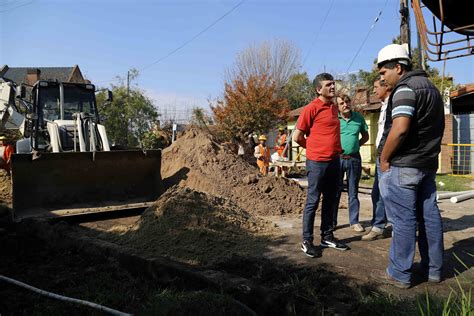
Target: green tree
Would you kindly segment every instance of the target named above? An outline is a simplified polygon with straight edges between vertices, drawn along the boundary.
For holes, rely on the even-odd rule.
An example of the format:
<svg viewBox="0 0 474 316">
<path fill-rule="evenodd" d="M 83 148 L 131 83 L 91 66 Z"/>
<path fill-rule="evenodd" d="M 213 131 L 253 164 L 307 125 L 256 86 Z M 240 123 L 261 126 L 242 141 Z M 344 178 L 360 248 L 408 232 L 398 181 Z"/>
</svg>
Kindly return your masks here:
<svg viewBox="0 0 474 316">
<path fill-rule="evenodd" d="M 191 123 L 194 125 L 201 127 L 207 127 L 210 121 L 210 118 L 206 114 L 203 108 L 199 107 L 194 107 L 192 110 L 192 114 Z"/>
<path fill-rule="evenodd" d="M 290 109 L 295 109 L 303 106 L 311 102 L 316 96 L 316 92 L 306 72 L 302 73 L 298 73 L 291 76 L 286 84 L 283 88 L 279 95 L 287 100 Z"/>
<path fill-rule="evenodd" d="M 263 133 L 276 126 L 284 119 L 289 109 L 286 100 L 278 96 L 276 92 L 277 88 L 275 82 L 268 81 L 267 76 L 250 76 L 247 80 L 241 79 L 236 79 L 230 84 L 225 84 L 225 90 L 224 99 L 217 101 L 217 105 L 211 106 L 217 126 L 222 134 L 229 140 L 234 139 L 246 140 L 246 135 L 252 132 L 256 132 Z"/>
<path fill-rule="evenodd" d="M 143 141 L 148 134 L 154 127 L 157 122 L 159 115 L 151 99 L 147 97 L 143 91 L 136 86 L 132 86 L 129 91 L 123 80 L 119 80 L 119 85 L 112 85 L 113 102 L 105 102 L 105 93 L 100 93 L 97 97 L 97 103 L 102 122 L 106 128 L 108 137 L 111 144 L 129 147 L 144 147 Z M 132 68 L 130 77 L 132 81 L 138 77 L 138 71 Z"/>
</svg>

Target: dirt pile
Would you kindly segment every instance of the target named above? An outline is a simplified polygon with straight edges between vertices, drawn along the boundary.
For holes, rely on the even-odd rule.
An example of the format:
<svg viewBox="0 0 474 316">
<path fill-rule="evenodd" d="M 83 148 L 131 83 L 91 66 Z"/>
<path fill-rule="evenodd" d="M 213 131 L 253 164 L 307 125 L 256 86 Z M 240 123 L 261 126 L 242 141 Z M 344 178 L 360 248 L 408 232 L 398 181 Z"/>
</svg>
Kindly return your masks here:
<svg viewBox="0 0 474 316">
<path fill-rule="evenodd" d="M 1 169 L 0 170 L 0 209 L 2 205 L 11 206 L 12 197 L 11 192 L 11 179 L 7 174 L 5 170 Z"/>
<path fill-rule="evenodd" d="M 239 157 L 229 149 L 217 143 L 213 136 L 206 132 L 195 129 L 191 129 L 169 147 L 163 150 L 161 174 L 165 182 L 165 187 L 177 184 L 217 196 L 228 198 L 250 213 L 262 215 L 278 215 L 290 213 L 296 214 L 302 212 L 306 196 L 305 191 L 294 182 L 284 178 L 268 177 L 257 177 L 258 169 Z"/>
<path fill-rule="evenodd" d="M 161 196 L 154 206 L 148 208 L 137 222 L 127 232 L 117 235 L 112 228 L 104 237 L 115 243 L 132 248 L 146 257 L 165 256 L 178 261 L 207 266 L 227 261 L 234 255 L 247 257 L 260 256 L 265 250 L 266 245 L 272 241 L 277 231 L 270 223 L 248 213 L 229 200 L 209 195 L 186 188 L 174 186 Z"/>
</svg>

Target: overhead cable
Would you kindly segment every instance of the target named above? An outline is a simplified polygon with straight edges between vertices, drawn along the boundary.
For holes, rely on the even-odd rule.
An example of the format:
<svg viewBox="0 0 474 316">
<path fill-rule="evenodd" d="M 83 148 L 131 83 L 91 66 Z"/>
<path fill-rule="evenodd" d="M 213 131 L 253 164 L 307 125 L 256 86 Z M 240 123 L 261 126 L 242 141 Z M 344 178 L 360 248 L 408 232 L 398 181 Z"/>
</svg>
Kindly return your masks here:
<svg viewBox="0 0 474 316">
<path fill-rule="evenodd" d="M 215 25 L 235 10 L 245 2 L 245 0 L 242 0 L 230 9 L 199 32 L 189 39 L 165 55 L 161 57 L 155 61 L 139 69 L 140 73 L 141 72 L 159 63 L 172 55 L 180 50 L 200 36 L 206 32 Z M 118 78 L 110 80 L 95 82 L 97 83 L 101 83 L 114 82 L 119 80 L 122 78 Z"/>
<path fill-rule="evenodd" d="M 372 24 L 369 29 L 364 39 L 356 52 L 349 65 L 347 68 L 346 73 L 348 73 L 354 62 L 358 56 L 361 50 L 365 44 L 372 31 L 379 20 L 383 12 L 383 10 L 387 4 L 388 2 L 388 0 L 386 0 L 386 1 L 383 7 L 378 13 Z"/>
<path fill-rule="evenodd" d="M 174 49 L 167 54 L 158 59 L 152 63 L 138 70 L 143 71 L 160 62 L 169 57 L 190 43 L 203 34 L 223 19 L 230 14 L 245 2 L 245 0 L 242 0 L 234 6 L 217 19 L 207 26 L 202 30 L 192 37 Z"/>
<path fill-rule="evenodd" d="M 317 41 L 322 29 L 323 29 L 324 25 L 329 14 L 331 10 L 334 3 L 334 0 L 332 0 L 330 5 L 328 9 L 324 18 L 323 19 L 319 29 L 314 38 L 306 55 L 303 60 L 302 66 L 304 66 L 306 62 L 306 61 L 309 56 L 314 45 Z"/>
<path fill-rule="evenodd" d="M 36 0 L 32 0 L 32 1 L 18 5 L 14 7 L 2 10 L 0 10 L 0 13 L 3 13 L 14 10 L 18 8 L 23 7 L 29 5 L 30 5 Z"/>
</svg>

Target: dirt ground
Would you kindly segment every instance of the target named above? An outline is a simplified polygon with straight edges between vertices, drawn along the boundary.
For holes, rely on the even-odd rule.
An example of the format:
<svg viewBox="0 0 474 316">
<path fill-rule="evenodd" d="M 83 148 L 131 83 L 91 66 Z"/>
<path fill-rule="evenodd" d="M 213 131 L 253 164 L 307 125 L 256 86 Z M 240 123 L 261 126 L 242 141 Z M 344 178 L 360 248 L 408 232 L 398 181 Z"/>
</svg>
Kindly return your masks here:
<svg viewBox="0 0 474 316">
<path fill-rule="evenodd" d="M 444 227 L 445 261 L 444 281 L 436 285 L 415 281 L 415 286 L 408 290 L 398 290 L 392 287 L 379 284 L 370 277 L 372 271 L 376 269 L 384 269 L 388 261 L 388 254 L 391 238 L 386 238 L 368 242 L 360 240 L 363 233 L 357 233 L 351 230 L 349 226 L 347 210 L 340 210 L 338 218 L 341 228 L 335 232 L 335 236 L 345 242 L 352 248 L 348 251 L 342 252 L 331 250 L 325 250 L 322 257 L 317 259 L 305 258 L 297 247 L 301 239 L 302 223 L 302 216 L 267 217 L 279 226 L 286 237 L 285 241 L 276 247 L 271 247 L 266 255 L 275 259 L 282 257 L 290 260 L 296 263 L 311 266 L 325 264 L 331 266 L 331 270 L 347 276 L 362 283 L 376 284 L 379 289 L 402 296 L 412 296 L 422 293 L 427 289 L 434 294 L 447 295 L 452 287 L 457 287 L 454 277 L 456 270 L 462 272 L 460 280 L 464 280 L 466 284 L 474 284 L 474 227 L 474 216 L 472 212 L 474 208 L 474 199 L 457 204 L 453 204 L 447 200 L 440 200 L 439 205 L 443 219 Z M 372 208 L 370 195 L 364 194 L 359 194 L 361 205 L 360 221 L 365 227 L 370 226 L 370 221 L 372 214 Z M 456 256 L 471 269 L 468 272 L 456 258 Z M 316 217 L 316 225 L 319 225 L 320 218 Z M 419 260 L 418 252 L 414 262 Z"/>
<path fill-rule="evenodd" d="M 432 296 L 447 297 L 452 288 L 456 288 L 456 272 L 462 285 L 468 287 L 474 282 L 474 199 L 454 205 L 446 199 L 439 203 L 444 223 L 445 261 L 444 281 L 434 286 L 416 278 L 410 290 L 399 290 L 382 284 L 371 277 L 372 271 L 386 268 L 390 238 L 367 242 L 361 241 L 362 234 L 353 232 L 348 225 L 347 194 L 342 197 L 338 221 L 341 227 L 334 234 L 352 248 L 348 251 L 324 250 L 322 258 L 309 258 L 300 251 L 302 214 L 306 193 L 296 182 L 287 179 L 256 176 L 256 168 L 238 157 L 225 146 L 219 145 L 213 136 L 196 130 L 191 130 L 163 151 L 162 176 L 167 191 L 141 215 L 134 216 L 90 219 L 86 221 L 46 224 L 34 221 L 15 226 L 0 220 L 0 239 L 2 246 L 0 273 L 42 287 L 78 297 L 106 303 L 114 307 L 140 314 L 155 314 L 156 300 L 163 302 L 163 293 L 173 292 L 172 297 L 166 296 L 166 304 L 174 307 L 160 314 L 178 314 L 175 306 L 189 306 L 182 314 L 191 314 L 197 306 L 216 314 L 247 314 L 237 307 L 249 307 L 261 314 L 278 314 L 301 315 L 311 314 L 372 315 L 405 313 L 411 311 L 417 297 L 428 291 Z M 3 284 L 0 288 L 0 302 L 15 297 L 11 304 L 1 303 L 0 314 L 33 314 L 44 315 L 71 310 L 62 304 L 46 303 L 37 296 Z M 359 194 L 361 205 L 360 221 L 368 227 L 372 212 L 370 195 Z M 11 197 L 7 179 L 0 173 L 0 200 L 7 206 Z M 214 304 L 203 306 L 196 302 L 201 292 Z M 120 300 L 121 295 L 134 298 L 128 306 Z M 190 285 L 188 275 L 202 281 Z M 317 214 L 315 231 L 317 236 L 320 218 Z M 144 262 L 143 271 L 132 262 Z M 167 267 L 157 272 L 161 261 Z M 160 276 L 164 272 L 167 277 L 165 284 Z M 143 274 L 150 269 L 154 270 L 147 277 Z M 226 283 L 238 285 L 229 289 Z M 102 250 L 90 252 L 97 247 Z M 42 230 L 34 229 L 38 224 Z"/>
<path fill-rule="evenodd" d="M 368 242 L 360 240 L 363 233 L 357 233 L 351 230 L 348 224 L 347 209 L 341 209 L 338 220 L 340 227 L 335 233 L 336 237 L 345 242 L 352 248 L 348 251 L 342 252 L 330 249 L 324 251 L 321 258 L 309 258 L 303 254 L 299 248 L 302 228 L 302 217 L 298 214 L 279 216 L 261 216 L 267 222 L 273 222 L 273 240 L 269 240 L 269 234 L 261 234 L 264 239 L 256 239 L 246 244 L 261 252 L 264 258 L 277 262 L 283 262 L 303 267 L 324 267 L 361 285 L 368 284 L 375 286 L 379 290 L 404 297 L 412 297 L 424 293 L 427 288 L 431 293 L 445 296 L 449 294 L 451 287 L 456 287 L 455 271 L 462 272 L 460 279 L 468 285 L 474 283 L 474 258 L 468 254 L 474 254 L 474 215 L 470 214 L 474 206 L 474 200 L 470 200 L 463 203 L 453 204 L 446 199 L 439 202 L 444 224 L 445 262 L 444 282 L 434 285 L 415 279 L 414 287 L 409 290 L 401 290 L 381 284 L 371 277 L 372 271 L 385 269 L 388 261 L 388 252 L 391 238 L 386 238 Z M 360 219 L 362 224 L 367 227 L 370 222 L 372 209 L 370 195 L 360 193 L 361 210 Z M 128 219 L 120 224 L 115 223 L 113 228 L 105 223 L 92 223 L 82 224 L 82 226 L 95 230 L 105 231 L 130 229 L 130 221 L 136 221 L 139 217 L 132 220 Z M 315 233 L 317 234 L 321 217 L 316 216 Z M 466 265 L 471 268 L 467 272 L 456 256 Z M 245 253 L 255 255 L 252 250 Z M 231 251 L 237 250 L 230 247 L 226 247 Z M 420 260 L 417 253 L 415 261 Z M 154 253 L 149 248 L 147 253 Z M 343 199 L 348 197 L 344 194 Z"/>
</svg>

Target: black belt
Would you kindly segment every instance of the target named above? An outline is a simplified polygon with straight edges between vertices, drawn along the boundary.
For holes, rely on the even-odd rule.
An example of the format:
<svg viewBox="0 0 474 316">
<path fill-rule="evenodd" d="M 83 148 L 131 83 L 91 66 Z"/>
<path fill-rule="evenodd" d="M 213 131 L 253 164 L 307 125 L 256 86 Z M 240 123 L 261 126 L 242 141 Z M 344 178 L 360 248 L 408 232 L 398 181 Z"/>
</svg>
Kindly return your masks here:
<svg viewBox="0 0 474 316">
<path fill-rule="evenodd" d="M 348 155 L 342 154 L 341 153 L 340 158 L 346 160 L 354 158 L 359 158 L 360 154 L 358 153 L 354 154 L 352 154 Z"/>
</svg>

